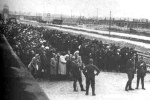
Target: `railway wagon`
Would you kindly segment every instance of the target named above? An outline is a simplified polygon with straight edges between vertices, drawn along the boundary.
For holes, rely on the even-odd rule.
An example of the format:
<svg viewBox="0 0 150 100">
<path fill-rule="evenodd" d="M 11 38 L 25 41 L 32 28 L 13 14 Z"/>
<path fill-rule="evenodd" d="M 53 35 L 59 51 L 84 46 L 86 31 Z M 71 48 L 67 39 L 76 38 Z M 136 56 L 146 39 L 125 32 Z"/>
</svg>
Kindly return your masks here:
<svg viewBox="0 0 150 100">
<path fill-rule="evenodd" d="M 64 20 L 58 19 L 54 19 L 52 22 L 52 24 L 55 24 L 62 25 L 63 21 Z"/>
</svg>

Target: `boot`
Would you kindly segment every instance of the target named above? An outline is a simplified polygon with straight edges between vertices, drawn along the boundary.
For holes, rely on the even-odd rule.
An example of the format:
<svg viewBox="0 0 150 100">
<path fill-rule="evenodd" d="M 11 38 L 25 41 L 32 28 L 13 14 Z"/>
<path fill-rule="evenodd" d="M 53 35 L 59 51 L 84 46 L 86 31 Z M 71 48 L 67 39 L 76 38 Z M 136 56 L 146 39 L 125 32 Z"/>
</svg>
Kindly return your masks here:
<svg viewBox="0 0 150 100">
<path fill-rule="evenodd" d="M 137 84 L 136 89 L 138 89 L 139 85 L 139 78 L 137 76 Z"/>
<path fill-rule="evenodd" d="M 83 89 L 82 87 L 81 91 L 85 91 L 84 87 Z"/>
<path fill-rule="evenodd" d="M 76 83 L 73 84 L 74 92 L 77 92 Z"/>
<path fill-rule="evenodd" d="M 83 85 L 80 85 L 81 89 L 81 91 L 86 91 L 83 87 Z"/>
<path fill-rule="evenodd" d="M 96 87 L 92 86 L 92 95 L 95 96 L 96 95 L 95 92 L 95 88 Z"/>
<path fill-rule="evenodd" d="M 142 89 L 145 90 L 144 85 L 144 78 L 141 79 Z"/>
<path fill-rule="evenodd" d="M 88 95 L 89 93 L 89 86 L 86 86 L 86 94 L 84 95 Z"/>
<path fill-rule="evenodd" d="M 77 90 L 78 89 L 74 88 L 74 92 L 77 92 Z"/>
<path fill-rule="evenodd" d="M 85 94 L 86 95 L 88 95 L 87 91 Z"/>
<path fill-rule="evenodd" d="M 128 91 L 128 81 L 126 84 L 125 91 Z"/>
<path fill-rule="evenodd" d="M 129 84 L 129 90 L 134 90 L 131 86 L 131 84 Z"/>
</svg>

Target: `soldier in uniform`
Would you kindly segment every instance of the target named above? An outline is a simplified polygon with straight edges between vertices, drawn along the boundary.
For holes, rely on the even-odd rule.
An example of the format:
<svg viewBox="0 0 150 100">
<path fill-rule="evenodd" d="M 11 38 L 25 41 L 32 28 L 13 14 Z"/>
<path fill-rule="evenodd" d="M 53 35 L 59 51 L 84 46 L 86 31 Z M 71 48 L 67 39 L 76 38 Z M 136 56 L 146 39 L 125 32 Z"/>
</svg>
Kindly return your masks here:
<svg viewBox="0 0 150 100">
<path fill-rule="evenodd" d="M 146 74 L 147 69 L 146 68 L 146 64 L 143 60 L 143 57 L 140 57 L 140 59 L 137 63 L 136 68 L 137 66 L 137 85 L 136 89 L 138 89 L 139 85 L 139 82 L 141 78 L 142 89 L 145 90 L 144 85 L 144 78 Z"/>
<path fill-rule="evenodd" d="M 71 67 L 71 71 L 74 83 L 73 81 L 73 87 L 75 92 L 77 92 L 77 86 L 76 85 L 77 81 L 78 81 L 80 85 L 81 91 L 85 91 L 85 89 L 83 87 L 82 81 L 82 77 L 81 73 L 80 66 L 78 66 L 77 60 L 76 60 L 74 56 L 72 58 Z"/>
<path fill-rule="evenodd" d="M 97 76 L 100 72 L 100 71 L 93 63 L 93 59 L 92 58 L 88 61 L 90 62 L 83 70 L 83 72 L 86 78 L 86 95 L 88 95 L 89 90 L 89 86 L 91 83 L 92 91 L 92 95 L 95 96 L 96 95 L 95 92 L 95 76 L 96 74 Z M 94 71 L 97 71 L 97 73 L 95 74 Z"/>
<path fill-rule="evenodd" d="M 135 64 L 134 58 L 134 54 L 131 58 L 131 59 L 128 60 L 127 63 L 126 67 L 127 69 L 128 80 L 126 84 L 125 91 L 131 90 L 135 90 L 130 86 L 132 85 L 132 81 L 134 77 L 135 69 L 134 62 Z"/>
</svg>

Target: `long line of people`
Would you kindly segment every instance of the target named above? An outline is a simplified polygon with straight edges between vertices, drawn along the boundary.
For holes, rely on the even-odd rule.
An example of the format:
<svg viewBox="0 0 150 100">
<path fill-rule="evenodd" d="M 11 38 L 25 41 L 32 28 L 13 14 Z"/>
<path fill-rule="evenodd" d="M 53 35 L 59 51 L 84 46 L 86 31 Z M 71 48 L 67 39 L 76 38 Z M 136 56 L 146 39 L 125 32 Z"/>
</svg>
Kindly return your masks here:
<svg viewBox="0 0 150 100">
<path fill-rule="evenodd" d="M 5 31 L 6 36 L 14 50 L 21 59 L 24 64 L 30 69 L 32 70 L 36 77 L 39 77 L 44 76 L 42 77 L 57 75 L 61 74 L 62 75 L 66 75 L 69 77 L 70 73 L 69 73 L 71 61 L 71 57 L 69 57 L 74 55 L 73 53 L 78 50 L 81 57 L 80 59 L 82 60 L 83 64 L 87 65 L 89 60 L 89 58 L 93 58 L 93 63 L 99 67 L 101 69 L 107 71 L 116 71 L 125 72 L 126 70 L 126 66 L 125 66 L 129 58 L 135 53 L 136 53 L 133 48 L 125 47 L 122 48 L 113 44 L 107 44 L 97 40 L 92 40 L 84 37 L 80 35 L 75 35 L 60 31 L 56 30 L 51 30 L 41 27 L 35 27 L 30 25 L 20 24 L 10 24 L 12 25 L 7 25 L 7 27 Z M 35 62 L 38 63 L 35 68 L 39 70 L 34 72 L 32 67 L 31 69 L 29 66 L 33 65 Z M 55 67 L 57 66 L 63 66 L 61 67 Z M 38 61 L 34 60 L 37 59 Z"/>
</svg>

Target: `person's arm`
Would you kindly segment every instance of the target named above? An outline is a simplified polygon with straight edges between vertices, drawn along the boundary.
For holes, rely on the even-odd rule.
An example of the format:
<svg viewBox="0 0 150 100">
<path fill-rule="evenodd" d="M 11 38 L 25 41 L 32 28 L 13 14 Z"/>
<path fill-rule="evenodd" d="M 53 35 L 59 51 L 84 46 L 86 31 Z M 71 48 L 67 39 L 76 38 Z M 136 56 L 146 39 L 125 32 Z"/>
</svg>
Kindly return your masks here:
<svg viewBox="0 0 150 100">
<path fill-rule="evenodd" d="M 53 58 L 51 58 L 50 64 L 53 68 L 54 66 Z"/>
<path fill-rule="evenodd" d="M 66 64 L 66 61 L 64 56 L 60 56 L 60 59 L 61 63 Z"/>
<path fill-rule="evenodd" d="M 87 71 L 86 73 L 87 69 L 87 68 L 86 66 L 83 70 L 83 74 L 86 76 Z"/>
<path fill-rule="evenodd" d="M 79 63 L 80 68 L 82 65 L 82 61 L 81 56 L 78 57 L 79 61 L 78 59 Z"/>
<path fill-rule="evenodd" d="M 144 61 L 144 66 L 145 74 L 147 71 L 147 67 L 145 62 Z"/>
<path fill-rule="evenodd" d="M 97 75 L 101 72 L 100 71 L 97 67 L 98 66 L 94 66 L 94 67 L 97 72 L 95 75 Z"/>
</svg>

